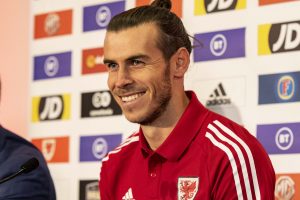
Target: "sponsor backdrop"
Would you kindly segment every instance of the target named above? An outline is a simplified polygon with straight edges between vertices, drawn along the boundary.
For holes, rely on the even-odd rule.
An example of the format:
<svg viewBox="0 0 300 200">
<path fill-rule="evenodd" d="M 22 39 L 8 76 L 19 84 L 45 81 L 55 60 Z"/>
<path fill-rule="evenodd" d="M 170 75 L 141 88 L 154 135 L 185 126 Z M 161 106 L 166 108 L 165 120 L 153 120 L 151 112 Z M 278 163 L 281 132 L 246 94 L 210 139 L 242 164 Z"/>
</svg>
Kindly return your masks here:
<svg viewBox="0 0 300 200">
<path fill-rule="evenodd" d="M 211 109 L 228 117 L 244 126 L 258 138 L 270 156 L 276 170 L 277 180 L 275 195 L 277 199 L 299 199 L 300 187 L 300 51 L 300 1 L 283 0 L 173 0 L 173 11 L 181 17 L 193 39 L 194 50 L 191 56 L 191 65 L 186 77 L 186 89 L 194 90 L 204 105 Z M 75 1 L 32 0 L 30 21 L 31 25 L 30 94 L 30 106 L 31 118 L 29 130 L 32 141 L 43 153 L 49 164 L 55 183 L 59 200 L 96 200 L 100 198 L 97 183 L 103 157 L 137 129 L 138 125 L 127 122 L 108 89 L 106 82 L 107 74 L 105 67 L 102 63 L 103 57 L 103 41 L 108 23 L 114 15 L 138 5 L 148 4 L 151 0 L 97 0 Z"/>
</svg>

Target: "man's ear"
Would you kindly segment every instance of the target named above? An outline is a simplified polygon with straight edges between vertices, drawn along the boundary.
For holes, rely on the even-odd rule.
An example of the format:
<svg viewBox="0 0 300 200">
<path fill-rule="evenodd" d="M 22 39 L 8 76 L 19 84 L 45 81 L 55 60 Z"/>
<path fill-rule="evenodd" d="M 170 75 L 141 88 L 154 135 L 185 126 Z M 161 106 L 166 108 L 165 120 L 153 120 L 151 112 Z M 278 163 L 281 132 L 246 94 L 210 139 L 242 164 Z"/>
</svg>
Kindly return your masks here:
<svg viewBox="0 0 300 200">
<path fill-rule="evenodd" d="M 176 64 L 176 66 L 174 70 L 174 74 L 175 78 L 183 78 L 183 77 L 189 66 L 190 60 L 190 55 L 187 50 L 186 48 L 182 47 L 177 50 L 177 51 L 174 55 L 174 61 Z"/>
</svg>

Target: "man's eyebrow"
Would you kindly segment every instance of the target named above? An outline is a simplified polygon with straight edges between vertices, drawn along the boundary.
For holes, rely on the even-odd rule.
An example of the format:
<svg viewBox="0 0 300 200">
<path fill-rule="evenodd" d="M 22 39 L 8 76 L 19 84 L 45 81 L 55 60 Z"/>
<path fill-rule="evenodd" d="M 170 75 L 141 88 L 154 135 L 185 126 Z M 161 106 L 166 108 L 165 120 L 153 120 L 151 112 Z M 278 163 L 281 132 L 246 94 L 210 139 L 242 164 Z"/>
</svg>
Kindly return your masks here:
<svg viewBox="0 0 300 200">
<path fill-rule="evenodd" d="M 139 55 L 134 55 L 129 57 L 124 60 L 129 61 L 137 59 L 150 59 L 150 57 L 144 54 L 137 54 Z M 109 63 L 116 63 L 116 61 L 112 59 L 110 59 L 104 58 L 103 61 L 104 64 Z"/>
<path fill-rule="evenodd" d="M 150 57 L 144 54 L 137 54 L 139 55 L 134 55 L 127 58 L 126 60 L 128 61 L 138 59 L 149 59 Z"/>
<path fill-rule="evenodd" d="M 109 59 L 104 58 L 103 61 L 104 64 L 109 63 L 116 63 L 116 61 Z"/>
</svg>

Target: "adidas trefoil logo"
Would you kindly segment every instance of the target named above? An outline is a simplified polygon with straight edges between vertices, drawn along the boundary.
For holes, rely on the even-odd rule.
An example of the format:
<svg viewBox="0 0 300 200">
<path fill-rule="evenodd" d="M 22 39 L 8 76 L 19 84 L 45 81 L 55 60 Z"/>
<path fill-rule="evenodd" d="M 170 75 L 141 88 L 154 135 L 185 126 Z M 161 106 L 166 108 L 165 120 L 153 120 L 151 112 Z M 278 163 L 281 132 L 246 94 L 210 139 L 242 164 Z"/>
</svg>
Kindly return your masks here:
<svg viewBox="0 0 300 200">
<path fill-rule="evenodd" d="M 129 188 L 125 195 L 122 197 L 122 200 L 135 200 L 133 197 L 132 188 Z"/>
<path fill-rule="evenodd" d="M 219 83 L 217 87 L 214 91 L 209 97 L 209 98 L 206 103 L 207 108 L 208 107 L 211 106 L 216 106 L 220 105 L 231 104 L 231 100 L 228 98 L 223 86 L 222 83 Z"/>
</svg>

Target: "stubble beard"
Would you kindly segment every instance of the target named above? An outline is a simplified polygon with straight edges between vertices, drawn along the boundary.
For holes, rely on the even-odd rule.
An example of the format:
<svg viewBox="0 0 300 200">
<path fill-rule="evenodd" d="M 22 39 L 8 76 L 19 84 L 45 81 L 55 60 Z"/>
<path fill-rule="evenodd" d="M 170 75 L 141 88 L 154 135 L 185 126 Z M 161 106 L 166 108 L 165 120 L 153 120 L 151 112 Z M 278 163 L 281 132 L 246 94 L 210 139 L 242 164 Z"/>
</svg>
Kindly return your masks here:
<svg viewBox="0 0 300 200">
<path fill-rule="evenodd" d="M 152 101 L 154 101 L 154 105 L 153 106 L 152 111 L 147 111 L 147 113 L 143 116 L 138 119 L 132 119 L 128 118 L 125 113 L 125 118 L 126 116 L 127 120 L 133 123 L 137 123 L 141 125 L 150 125 L 154 123 L 165 111 L 168 105 L 172 95 L 171 85 L 170 74 L 170 66 L 171 65 L 167 64 L 163 76 L 163 80 L 161 80 L 161 85 L 158 89 L 160 90 L 160 94 Z M 113 91 L 111 92 L 118 96 L 121 94 L 131 90 L 136 90 L 136 89 L 133 85 L 129 85 L 125 88 L 119 89 L 113 92 Z M 118 103 L 120 105 L 121 109 L 123 107 Z"/>
<path fill-rule="evenodd" d="M 170 101 L 172 94 L 171 86 L 170 73 L 170 67 L 168 63 L 164 72 L 164 76 L 162 82 L 162 84 L 160 90 L 161 90 L 160 95 L 153 101 L 156 101 L 153 110 L 153 112 L 149 111 L 152 113 L 147 113 L 147 115 L 142 118 L 135 121 L 134 123 L 138 123 L 142 125 L 150 125 L 154 123 L 165 111 Z"/>
</svg>

